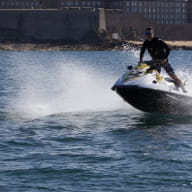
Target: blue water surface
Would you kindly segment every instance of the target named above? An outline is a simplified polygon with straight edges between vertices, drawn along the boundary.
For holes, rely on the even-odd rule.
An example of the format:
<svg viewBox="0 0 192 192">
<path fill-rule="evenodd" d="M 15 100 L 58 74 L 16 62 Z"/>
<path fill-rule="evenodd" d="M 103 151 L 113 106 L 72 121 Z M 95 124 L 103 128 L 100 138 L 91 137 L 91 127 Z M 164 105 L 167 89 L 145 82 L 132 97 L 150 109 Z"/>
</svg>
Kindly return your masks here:
<svg viewBox="0 0 192 192">
<path fill-rule="evenodd" d="M 137 64 L 139 52 L 132 51 L 126 52 L 112 52 L 108 51 L 100 52 L 81 52 L 28 51 L 24 52 L 0 52 L 0 166 L 0 192 L 60 192 L 64 191 L 71 192 L 104 192 L 141 192 L 183 192 L 192 191 L 192 116 L 182 116 L 151 114 L 138 111 L 122 101 L 110 88 L 116 80 L 124 71 L 128 65 Z M 192 51 L 173 51 L 170 56 L 170 60 L 175 70 L 180 77 L 189 78 L 192 71 Z"/>
</svg>

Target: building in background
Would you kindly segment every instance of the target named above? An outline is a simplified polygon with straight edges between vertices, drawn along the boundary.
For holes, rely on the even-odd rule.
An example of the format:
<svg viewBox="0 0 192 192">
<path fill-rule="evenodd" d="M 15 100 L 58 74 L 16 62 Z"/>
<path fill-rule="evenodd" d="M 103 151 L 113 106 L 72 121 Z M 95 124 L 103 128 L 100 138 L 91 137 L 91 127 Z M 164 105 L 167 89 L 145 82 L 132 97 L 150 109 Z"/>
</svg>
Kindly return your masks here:
<svg viewBox="0 0 192 192">
<path fill-rule="evenodd" d="M 191 9 L 188 9 L 189 5 L 189 0 L 140 0 L 125 0 L 124 3 L 124 11 L 128 13 L 134 13 L 139 14 L 154 21 L 155 23 L 160 24 L 184 24 L 189 22 L 190 20 L 188 19 L 189 15 L 189 12 L 191 12 Z"/>
<path fill-rule="evenodd" d="M 144 17 L 149 19 L 158 24 L 183 24 L 192 23 L 192 0 L 60 0 L 59 3 L 59 7 L 63 8 L 66 7 L 90 7 L 110 9 L 121 9 L 124 13 L 131 14 L 138 14 Z"/>
<path fill-rule="evenodd" d="M 187 23 L 192 23 L 192 0 L 188 0 L 187 3 L 188 3 L 187 8 Z"/>
<path fill-rule="evenodd" d="M 143 39 L 143 29 L 147 26 L 154 26 L 163 39 L 191 39 L 190 29 L 192 29 L 192 0 L 0 0 L 0 35 L 1 39 L 9 39 L 13 37 L 16 39 L 33 39 L 42 40 L 42 39 L 63 41 L 68 40 L 79 42 L 88 38 L 97 40 L 96 35 L 102 36 L 102 40 L 104 36 L 108 39 L 122 40 L 129 39 Z"/>
<path fill-rule="evenodd" d="M 96 8 L 113 9 L 117 9 L 121 10 L 125 13 L 129 14 L 138 14 L 153 21 L 158 24 L 181 24 L 192 23 L 192 0 L 0 0 L 0 8 L 3 9 L 54 9 L 77 8 Z"/>
</svg>

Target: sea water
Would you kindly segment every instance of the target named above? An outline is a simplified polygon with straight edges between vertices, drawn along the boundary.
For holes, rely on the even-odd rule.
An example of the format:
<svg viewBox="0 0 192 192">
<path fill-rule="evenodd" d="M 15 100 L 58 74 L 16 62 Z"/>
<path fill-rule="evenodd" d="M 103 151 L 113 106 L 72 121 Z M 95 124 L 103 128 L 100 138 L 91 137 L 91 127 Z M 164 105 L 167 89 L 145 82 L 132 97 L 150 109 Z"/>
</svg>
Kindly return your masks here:
<svg viewBox="0 0 192 192">
<path fill-rule="evenodd" d="M 0 52 L 0 186 L 0 192 L 60 192 L 64 191 L 71 192 L 103 192 L 138 192 L 142 191 L 151 192 L 182 192 L 192 191 L 192 116 L 181 116 L 150 114 L 138 111 L 123 101 L 115 92 L 111 91 L 112 85 L 125 70 L 127 66 L 138 63 L 139 52 L 135 51 L 115 52 L 111 51 L 97 52 L 82 51 L 78 52 L 46 51 L 42 52 L 34 51 L 27 51 L 23 52 Z M 180 78 L 187 79 L 190 84 L 192 69 L 192 51 L 171 51 L 170 62 Z"/>
</svg>

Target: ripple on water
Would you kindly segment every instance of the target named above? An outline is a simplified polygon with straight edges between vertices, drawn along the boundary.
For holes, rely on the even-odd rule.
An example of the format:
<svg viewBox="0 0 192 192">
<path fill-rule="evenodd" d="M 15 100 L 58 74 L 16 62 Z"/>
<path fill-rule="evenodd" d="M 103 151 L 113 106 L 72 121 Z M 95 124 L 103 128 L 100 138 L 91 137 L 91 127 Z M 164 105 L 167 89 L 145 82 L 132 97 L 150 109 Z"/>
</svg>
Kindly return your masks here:
<svg viewBox="0 0 192 192">
<path fill-rule="evenodd" d="M 39 191 L 46 192 L 58 191 L 77 192 L 75 191 L 88 192 L 92 191 L 125 192 L 129 191 L 133 192 L 146 191 L 187 192 L 192 190 L 192 172 L 191 167 L 192 153 L 192 131 L 191 127 L 192 121 L 190 116 L 181 116 L 149 114 L 139 112 L 123 102 L 117 95 L 110 91 L 110 87 L 126 66 L 138 60 L 134 52 L 11 52 L 2 52 L 0 63 L 0 89 L 2 93 L 0 103 L 0 182 L 0 191 L 20 192 L 24 191 L 35 192 Z M 171 56 L 170 60 L 182 59 L 184 53 L 186 62 L 190 60 L 188 52 L 173 52 L 174 57 Z M 180 66 L 180 62 L 175 64 L 175 67 Z"/>
</svg>

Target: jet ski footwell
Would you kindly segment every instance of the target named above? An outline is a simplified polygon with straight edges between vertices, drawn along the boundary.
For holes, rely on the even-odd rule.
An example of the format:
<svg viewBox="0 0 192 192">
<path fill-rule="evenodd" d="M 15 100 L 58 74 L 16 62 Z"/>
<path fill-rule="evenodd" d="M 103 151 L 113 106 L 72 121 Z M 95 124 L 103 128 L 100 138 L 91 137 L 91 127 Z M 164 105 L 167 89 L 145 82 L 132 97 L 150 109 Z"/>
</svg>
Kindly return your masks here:
<svg viewBox="0 0 192 192">
<path fill-rule="evenodd" d="M 130 86 L 121 85 L 123 86 L 119 85 L 115 87 L 115 91 L 126 101 L 131 105 L 136 108 L 145 112 L 149 112 L 153 113 L 154 112 L 159 113 L 180 114 L 188 114 L 192 113 L 192 98 L 188 96 L 184 96 L 170 92 L 169 92 L 147 88 L 143 88 L 138 86 L 128 85 Z"/>
</svg>

